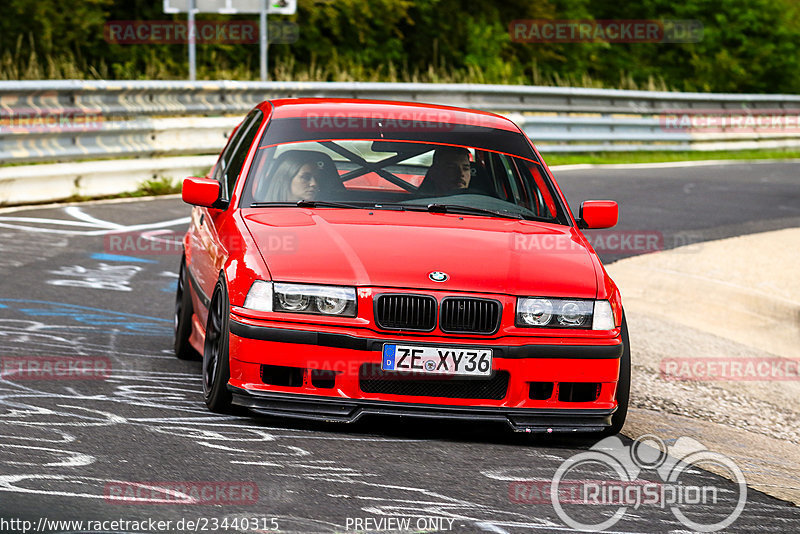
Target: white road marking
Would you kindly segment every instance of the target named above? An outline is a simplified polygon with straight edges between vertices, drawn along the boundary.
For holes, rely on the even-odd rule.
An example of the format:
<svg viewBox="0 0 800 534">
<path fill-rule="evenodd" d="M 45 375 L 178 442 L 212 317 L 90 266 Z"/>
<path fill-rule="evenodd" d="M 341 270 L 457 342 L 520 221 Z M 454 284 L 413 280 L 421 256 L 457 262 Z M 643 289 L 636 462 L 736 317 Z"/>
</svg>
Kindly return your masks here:
<svg viewBox="0 0 800 534">
<path fill-rule="evenodd" d="M 64 212 L 76 219 L 90 223 L 96 227 L 100 227 L 114 229 L 121 229 L 126 226 L 108 221 L 99 219 L 84 212 L 79 207 L 73 206 L 64 209 Z"/>
<path fill-rule="evenodd" d="M 1 221 L 36 223 L 69 226 L 75 226 L 97 228 L 96 224 L 80 221 L 74 221 L 63 219 L 52 219 L 28 217 L 0 217 Z"/>
<path fill-rule="evenodd" d="M 94 236 L 120 232 L 132 232 L 142 230 L 151 230 L 190 223 L 190 217 L 184 217 L 160 222 L 128 225 L 124 225 L 97 218 L 83 211 L 80 207 L 70 206 L 62 210 L 73 219 L 55 219 L 34 217 L 0 216 L 0 227 L 32 232 L 58 234 L 72 236 Z M 54 228 L 49 226 L 83 227 L 88 230 L 73 230 Z M 156 240 L 155 232 L 151 232 L 143 238 L 147 239 Z M 31 226 L 35 224 L 47 225 L 43 227 Z"/>
<path fill-rule="evenodd" d="M 52 285 L 129 292 L 133 290 L 130 284 L 132 278 L 141 271 L 143 267 L 132 265 L 111 265 L 104 263 L 100 263 L 96 269 L 88 269 L 80 265 L 63 266 L 58 270 L 49 271 L 49 273 L 72 278 L 60 278 L 48 280 L 47 283 Z"/>
<path fill-rule="evenodd" d="M 3 463 L 7 465 L 19 465 L 49 467 L 79 467 L 89 465 L 95 462 L 95 457 L 87 454 L 73 451 L 33 446 L 28 444 L 18 444 L 0 443 L 0 451 L 4 448 L 9 449 L 17 448 L 26 450 L 25 457 L 30 459 L 32 451 L 43 451 L 57 457 L 62 456 L 62 460 L 42 464 L 30 461 L 25 462 L 6 460 Z"/>
</svg>

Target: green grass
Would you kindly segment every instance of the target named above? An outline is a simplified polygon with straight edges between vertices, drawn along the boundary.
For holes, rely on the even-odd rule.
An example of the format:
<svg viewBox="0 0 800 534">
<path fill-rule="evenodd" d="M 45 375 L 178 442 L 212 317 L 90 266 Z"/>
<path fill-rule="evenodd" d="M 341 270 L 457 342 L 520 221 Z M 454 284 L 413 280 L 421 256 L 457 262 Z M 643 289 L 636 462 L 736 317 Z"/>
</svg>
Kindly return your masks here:
<svg viewBox="0 0 800 534">
<path fill-rule="evenodd" d="M 608 152 L 586 153 L 554 153 L 548 154 L 545 149 L 541 149 L 542 155 L 549 166 L 579 164 L 620 164 L 688 161 L 711 160 L 750 160 L 773 159 L 800 159 L 800 150 L 752 150 L 730 151 L 688 152 L 656 151 L 632 152 Z"/>
<path fill-rule="evenodd" d="M 166 177 L 160 177 L 147 180 L 141 183 L 139 187 L 133 196 L 156 196 L 180 193 L 182 185 L 180 182 L 175 182 L 171 179 Z"/>
<path fill-rule="evenodd" d="M 182 183 L 179 181 L 174 181 L 167 177 L 154 177 L 154 178 L 143 181 L 135 191 L 123 192 L 118 194 L 98 196 L 73 195 L 58 202 L 82 202 L 90 200 L 98 200 L 122 198 L 134 198 L 152 196 L 158 196 L 181 193 Z M 205 172 L 192 175 L 196 176 L 205 176 Z"/>
<path fill-rule="evenodd" d="M 565 76 L 543 73 L 536 63 L 532 65 L 528 74 L 510 68 L 501 72 L 489 71 L 474 65 L 456 67 L 441 63 L 423 68 L 397 64 L 387 61 L 378 66 L 369 65 L 338 56 L 326 61 L 319 61 L 313 56 L 308 63 L 298 63 L 293 55 L 283 56 L 270 57 L 270 81 L 323 82 L 395 82 L 418 83 L 460 83 L 602 88 L 659 91 L 675 90 L 662 78 L 651 76 L 637 84 L 631 73 L 620 72 L 617 79 L 603 80 L 584 74 L 577 76 Z M 142 66 L 135 62 L 114 63 L 110 65 L 104 61 L 93 63 L 67 49 L 52 55 L 40 55 L 26 50 L 33 47 L 33 39 L 26 49 L 20 36 L 16 48 L 0 51 L 0 80 L 48 80 L 71 79 L 103 80 L 107 79 L 126 80 L 178 80 L 188 78 L 184 63 L 175 64 L 157 56 L 157 52 L 152 50 L 153 57 Z M 233 63 L 221 52 L 212 49 L 206 61 L 197 61 L 197 80 L 260 80 L 260 71 L 258 64 Z"/>
</svg>

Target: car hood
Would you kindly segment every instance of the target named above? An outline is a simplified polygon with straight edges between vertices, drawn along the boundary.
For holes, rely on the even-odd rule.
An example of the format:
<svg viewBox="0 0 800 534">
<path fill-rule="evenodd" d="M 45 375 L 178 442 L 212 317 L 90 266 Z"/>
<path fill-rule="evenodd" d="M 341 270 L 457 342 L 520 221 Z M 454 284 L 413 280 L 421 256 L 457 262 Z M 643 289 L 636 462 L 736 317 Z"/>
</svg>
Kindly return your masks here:
<svg viewBox="0 0 800 534">
<path fill-rule="evenodd" d="M 582 243 L 578 232 L 572 227 L 529 221 L 409 211 L 289 208 L 243 209 L 243 217 L 275 281 L 456 291 L 465 291 L 593 298 L 597 295 L 597 282 L 591 254 Z M 433 282 L 428 275 L 433 271 L 442 271 L 450 277 L 446 282 Z"/>
</svg>

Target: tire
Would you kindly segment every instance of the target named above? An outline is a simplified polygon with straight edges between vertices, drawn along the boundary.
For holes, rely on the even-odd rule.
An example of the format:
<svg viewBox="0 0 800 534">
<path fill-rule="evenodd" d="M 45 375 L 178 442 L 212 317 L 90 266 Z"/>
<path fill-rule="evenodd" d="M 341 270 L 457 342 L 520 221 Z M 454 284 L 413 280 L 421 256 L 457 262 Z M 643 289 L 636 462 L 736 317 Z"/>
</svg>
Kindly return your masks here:
<svg viewBox="0 0 800 534">
<path fill-rule="evenodd" d="M 623 345 L 623 353 L 620 360 L 620 373 L 617 386 L 616 397 L 618 404 L 617 409 L 612 416 L 612 425 L 601 433 L 605 436 L 616 435 L 622 430 L 626 419 L 629 401 L 631 374 L 631 359 L 628 332 L 624 311 L 621 326 L 621 334 Z"/>
<path fill-rule="evenodd" d="M 189 341 L 192 331 L 192 326 L 193 306 L 189 287 L 188 274 L 184 255 L 181 260 L 176 294 L 174 316 L 174 352 L 176 357 L 183 360 L 200 360 L 200 355 L 191 345 Z"/>
<path fill-rule="evenodd" d="M 229 355 L 229 312 L 230 306 L 224 277 L 221 275 L 217 283 L 210 303 L 206 330 L 202 368 L 202 377 L 204 400 L 210 411 L 220 413 L 232 413 L 232 397 L 227 387 L 230 378 Z"/>
</svg>

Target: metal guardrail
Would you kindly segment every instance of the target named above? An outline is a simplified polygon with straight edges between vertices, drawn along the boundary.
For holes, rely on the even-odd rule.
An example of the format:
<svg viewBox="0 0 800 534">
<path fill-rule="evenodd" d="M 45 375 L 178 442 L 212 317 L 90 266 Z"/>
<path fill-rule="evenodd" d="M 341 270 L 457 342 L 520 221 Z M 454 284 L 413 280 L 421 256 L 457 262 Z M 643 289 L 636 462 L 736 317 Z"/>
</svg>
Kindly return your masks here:
<svg viewBox="0 0 800 534">
<path fill-rule="evenodd" d="M 698 131 L 665 127 L 664 117 L 676 113 L 743 114 L 800 117 L 800 95 L 715 94 L 500 85 L 336 82 L 276 82 L 90 81 L 0 81 L 0 165 L 119 158 L 156 158 L 166 156 L 216 154 L 225 143 L 226 135 L 248 110 L 265 99 L 296 97 L 354 98 L 414 101 L 476 108 L 506 114 L 526 132 L 545 155 L 550 152 L 637 151 L 644 150 L 727 150 L 800 146 L 800 125 L 792 130 L 740 130 Z M 163 171 L 163 162 L 154 166 Z M 8 200 L 0 193 L 0 202 Z"/>
<path fill-rule="evenodd" d="M 469 84 L 377 83 L 369 82 L 268 82 L 94 81 L 65 80 L 61 81 L 34 81 L 0 82 L 0 100 L 6 109 L 18 106 L 42 106 L 100 108 L 107 117 L 122 115 L 182 115 L 243 113 L 265 99 L 303 97 L 383 99 L 428 102 L 499 111 L 536 111 L 566 113 L 619 113 L 642 114 L 658 113 L 672 109 L 734 110 L 761 109 L 800 111 L 800 95 L 721 94 L 639 91 L 603 89 Z"/>
<path fill-rule="evenodd" d="M 191 154 L 211 154 L 220 152 L 225 143 L 227 134 L 236 126 L 241 117 L 192 117 L 156 119 L 151 118 L 110 121 L 102 120 L 85 129 L 38 129 L 21 133 L 0 131 L 0 161 L 7 160 L 16 163 L 66 161 L 111 158 L 143 158 Z"/>
<path fill-rule="evenodd" d="M 415 101 L 455 105 L 508 113 L 545 152 L 621 150 L 700 150 L 710 138 L 664 129 L 657 116 L 676 111 L 800 113 L 800 95 L 750 95 L 633 91 L 597 89 L 463 84 L 375 83 L 344 82 L 332 83 L 260 82 L 97 81 L 68 80 L 0 82 L 0 164 L 119 157 L 148 157 L 164 155 L 213 153 L 219 150 L 235 120 L 210 117 L 241 116 L 264 99 L 284 97 L 349 97 Z M 16 128 L 2 127 L 3 122 L 36 115 L 65 116 L 81 114 L 97 122 L 73 127 Z M 789 144 L 787 136 L 756 134 L 735 137 L 723 131 L 714 142 L 735 141 L 730 148 L 750 148 L 755 144 L 778 146 Z M 552 116 L 533 116 L 520 113 L 548 113 Z M 209 117 L 198 122 L 200 116 Z"/>
</svg>

